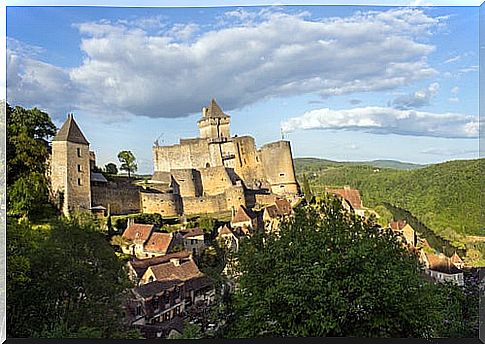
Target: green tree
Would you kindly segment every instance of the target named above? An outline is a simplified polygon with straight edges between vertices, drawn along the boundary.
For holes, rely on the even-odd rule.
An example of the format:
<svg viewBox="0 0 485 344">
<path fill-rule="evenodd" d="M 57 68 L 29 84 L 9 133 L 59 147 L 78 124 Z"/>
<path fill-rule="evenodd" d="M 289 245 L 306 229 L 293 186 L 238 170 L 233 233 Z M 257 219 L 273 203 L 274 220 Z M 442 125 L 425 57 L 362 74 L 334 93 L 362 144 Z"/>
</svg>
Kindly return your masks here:
<svg viewBox="0 0 485 344">
<path fill-rule="evenodd" d="M 173 339 L 199 339 L 203 338 L 203 334 L 200 326 L 196 324 L 193 324 L 189 322 L 185 322 L 182 334 L 173 336 Z"/>
<path fill-rule="evenodd" d="M 310 187 L 309 183 L 307 179 L 306 174 L 303 174 L 303 178 L 302 176 L 303 182 L 303 191 L 305 199 L 308 205 L 312 200 L 313 198 L 313 194 Z"/>
<path fill-rule="evenodd" d="M 7 157 L 7 206 L 9 213 L 19 215 L 30 215 L 37 212 L 44 207 L 48 201 L 48 181 L 46 177 L 48 150 L 48 140 L 56 134 L 56 129 L 48 114 L 37 109 L 25 109 L 19 106 L 13 108 L 6 104 L 7 135 L 6 139 Z"/>
<path fill-rule="evenodd" d="M 53 221 L 47 231 L 41 234 L 27 222 L 17 223 L 11 220 L 7 225 L 9 238 L 7 248 L 9 252 L 15 252 L 7 262 L 7 270 L 18 277 L 8 281 L 8 299 L 7 304 L 8 312 L 7 327 L 8 335 L 13 337 L 54 336 L 64 333 L 77 333 L 81 336 L 85 335 L 108 338 L 126 331 L 121 318 L 125 290 L 131 286 L 122 262 L 118 259 L 96 223 L 74 215 L 71 220 Z"/>
<path fill-rule="evenodd" d="M 118 174 L 118 169 L 115 163 L 109 163 L 105 165 L 105 172 L 108 174 L 114 175 Z"/>
<path fill-rule="evenodd" d="M 120 169 L 128 172 L 128 177 L 130 178 L 131 177 L 131 173 L 135 173 L 136 172 L 138 167 L 136 161 L 135 157 L 131 151 L 122 151 L 118 154 L 118 158 L 121 164 Z"/>
<path fill-rule="evenodd" d="M 198 222 L 198 227 L 204 231 L 206 233 L 210 233 L 214 228 L 216 222 L 214 221 L 216 220 L 210 217 L 204 216 L 205 217 L 201 217 Z"/>
<path fill-rule="evenodd" d="M 236 268 L 239 275 L 239 288 L 233 299 L 234 316 L 224 335 L 230 337 L 287 336 L 349 336 L 372 337 L 430 337 L 439 335 L 439 327 L 443 319 L 441 298 L 437 292 L 439 286 L 423 281 L 421 267 L 416 258 L 405 250 L 389 232 L 380 230 L 378 226 L 361 220 L 343 211 L 341 203 L 334 199 L 325 199 L 313 205 L 297 208 L 294 217 L 281 224 L 280 236 L 273 233 L 260 232 L 244 240 L 237 255 L 238 261 Z"/>
</svg>

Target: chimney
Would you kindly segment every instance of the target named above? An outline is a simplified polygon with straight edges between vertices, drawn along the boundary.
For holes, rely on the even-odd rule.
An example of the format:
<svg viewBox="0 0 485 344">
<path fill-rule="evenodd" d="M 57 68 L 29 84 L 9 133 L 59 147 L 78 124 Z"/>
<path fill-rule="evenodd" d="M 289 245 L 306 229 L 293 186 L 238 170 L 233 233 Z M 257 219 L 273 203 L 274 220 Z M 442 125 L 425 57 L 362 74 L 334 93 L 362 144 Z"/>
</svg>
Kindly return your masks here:
<svg viewBox="0 0 485 344">
<path fill-rule="evenodd" d="M 135 222 L 134 223 L 134 218 L 128 218 L 127 221 L 127 228 L 134 224 Z"/>
<path fill-rule="evenodd" d="M 170 261 L 174 266 L 180 266 L 180 258 L 171 258 Z"/>
</svg>

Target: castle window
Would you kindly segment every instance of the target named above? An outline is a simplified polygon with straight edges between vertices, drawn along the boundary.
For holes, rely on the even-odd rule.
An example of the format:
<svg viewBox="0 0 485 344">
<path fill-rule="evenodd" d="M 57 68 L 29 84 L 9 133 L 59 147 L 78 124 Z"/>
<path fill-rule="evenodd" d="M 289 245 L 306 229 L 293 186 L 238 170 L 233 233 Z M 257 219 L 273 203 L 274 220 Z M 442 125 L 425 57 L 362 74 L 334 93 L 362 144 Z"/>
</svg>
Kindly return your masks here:
<svg viewBox="0 0 485 344">
<path fill-rule="evenodd" d="M 78 178 L 78 182 L 77 180 L 78 184 L 78 186 L 82 186 L 82 183 L 81 178 Z"/>
<path fill-rule="evenodd" d="M 280 175 L 279 173 L 280 177 L 284 176 L 284 173 L 280 173 Z"/>
<path fill-rule="evenodd" d="M 78 172 L 81 172 L 82 171 L 80 163 L 79 165 L 78 163 L 77 168 Z"/>
<path fill-rule="evenodd" d="M 209 169 L 210 165 L 207 161 L 206 166 L 207 169 L 208 167 Z"/>
<path fill-rule="evenodd" d="M 77 156 L 80 157 L 81 157 L 81 148 L 77 148 Z"/>
</svg>

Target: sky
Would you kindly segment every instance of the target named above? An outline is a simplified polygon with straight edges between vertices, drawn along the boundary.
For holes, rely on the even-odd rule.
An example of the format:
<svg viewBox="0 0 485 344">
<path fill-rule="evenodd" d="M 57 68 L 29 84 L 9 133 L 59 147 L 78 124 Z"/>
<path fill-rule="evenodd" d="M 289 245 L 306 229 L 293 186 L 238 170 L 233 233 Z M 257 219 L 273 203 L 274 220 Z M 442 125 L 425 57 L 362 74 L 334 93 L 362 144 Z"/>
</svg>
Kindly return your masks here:
<svg viewBox="0 0 485 344">
<path fill-rule="evenodd" d="M 284 138 L 290 140 L 294 157 L 316 157 L 342 161 L 389 159 L 426 164 L 458 159 L 478 158 L 479 7 L 285 6 L 160 8 L 72 7 L 7 7 L 7 102 L 28 108 L 37 107 L 49 113 L 59 128 L 71 111 L 96 154 L 98 167 L 117 160 L 117 152 L 130 149 L 137 157 L 140 174 L 153 172 L 152 146 L 155 139 L 165 145 L 177 143 L 179 139 L 198 136 L 197 122 L 203 109 L 213 97 L 231 118 L 231 134 L 254 136 L 258 146 Z"/>
</svg>

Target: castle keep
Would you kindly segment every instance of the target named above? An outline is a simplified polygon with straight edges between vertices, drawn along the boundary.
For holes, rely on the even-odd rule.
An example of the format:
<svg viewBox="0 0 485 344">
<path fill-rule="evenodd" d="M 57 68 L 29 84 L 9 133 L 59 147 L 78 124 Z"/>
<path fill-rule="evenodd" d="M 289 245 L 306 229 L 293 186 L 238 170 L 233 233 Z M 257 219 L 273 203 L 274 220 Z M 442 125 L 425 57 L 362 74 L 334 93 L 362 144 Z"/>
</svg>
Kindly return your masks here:
<svg viewBox="0 0 485 344">
<path fill-rule="evenodd" d="M 271 204 L 277 196 L 295 201 L 300 191 L 295 175 L 290 143 L 282 140 L 264 145 L 258 150 L 252 136 L 230 136 L 230 116 L 222 111 L 214 99 L 208 106 L 202 109 L 202 117 L 197 123 L 200 133 L 198 138 L 182 139 L 176 145 L 160 146 L 157 141 L 153 147 L 154 174 L 147 183 L 136 186 L 114 186 L 109 183 L 89 182 L 89 144 L 70 115 L 53 142 L 52 169 L 52 188 L 64 192 L 64 213 L 77 209 L 88 209 L 92 207 L 109 207 L 112 214 L 123 214 L 136 212 L 157 213 L 167 216 L 188 215 L 234 211 L 241 205 L 251 208 L 258 204 Z"/>
</svg>

